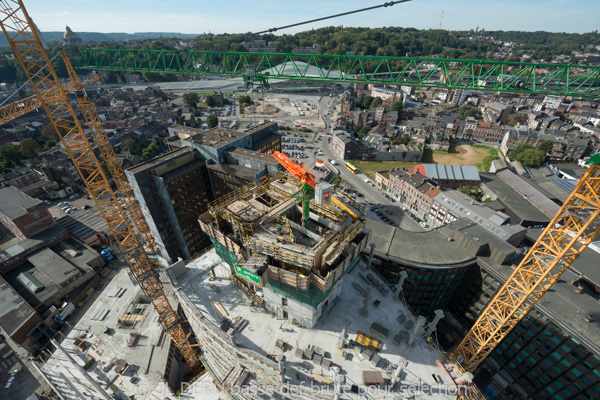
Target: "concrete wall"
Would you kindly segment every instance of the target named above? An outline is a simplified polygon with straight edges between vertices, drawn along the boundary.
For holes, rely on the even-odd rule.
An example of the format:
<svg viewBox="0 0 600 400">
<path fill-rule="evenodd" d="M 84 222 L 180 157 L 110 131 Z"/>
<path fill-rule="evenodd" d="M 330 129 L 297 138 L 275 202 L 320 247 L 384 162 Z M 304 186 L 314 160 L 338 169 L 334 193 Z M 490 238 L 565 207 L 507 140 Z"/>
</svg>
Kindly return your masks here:
<svg viewBox="0 0 600 400">
<path fill-rule="evenodd" d="M 322 314 L 332 307 L 334 299 L 340 294 L 343 280 L 341 278 L 332 289 L 327 298 L 318 305 L 316 309 L 309 305 L 300 302 L 291 298 L 287 298 L 287 306 L 282 306 L 282 302 L 283 296 L 274 292 L 266 287 L 262 289 L 266 302 L 267 309 L 268 309 L 276 314 L 277 318 L 283 319 L 283 311 L 287 311 L 288 321 L 295 319 L 303 328 L 311 328 L 315 326 Z"/>
<path fill-rule="evenodd" d="M 377 152 L 375 155 L 375 161 L 405 161 L 409 162 L 416 161 L 420 161 L 422 156 L 422 152 L 417 152 L 408 151 L 404 152 Z"/>
<path fill-rule="evenodd" d="M 254 179 L 259 178 L 269 173 L 277 171 L 279 163 L 268 162 L 252 157 L 243 155 L 230 152 L 226 152 L 226 161 L 231 164 L 235 164 L 258 171 L 257 172 Z"/>
<path fill-rule="evenodd" d="M 129 171 L 125 171 L 126 175 L 148 225 L 152 235 L 157 245 L 161 260 L 165 260 L 168 263 L 177 256 L 176 250 L 171 240 L 169 233 L 168 225 L 161 208 L 160 203 L 156 198 L 151 175 L 146 171 L 142 171 L 134 174 Z"/>
</svg>

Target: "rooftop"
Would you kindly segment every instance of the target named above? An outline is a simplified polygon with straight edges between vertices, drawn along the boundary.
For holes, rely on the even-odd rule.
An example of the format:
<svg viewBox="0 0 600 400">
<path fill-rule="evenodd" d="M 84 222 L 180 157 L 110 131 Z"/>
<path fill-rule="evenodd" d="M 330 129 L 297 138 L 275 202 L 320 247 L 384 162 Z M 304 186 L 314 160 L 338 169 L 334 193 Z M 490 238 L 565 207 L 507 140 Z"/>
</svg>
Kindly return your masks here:
<svg viewBox="0 0 600 400">
<path fill-rule="evenodd" d="M 210 147 L 219 147 L 228 144 L 248 135 L 248 132 L 243 132 L 217 127 L 209 130 L 197 133 L 186 140 L 192 143 Z M 179 126 L 172 129 L 181 130 Z"/>
<path fill-rule="evenodd" d="M 446 190 L 435 197 L 435 201 L 445 207 L 458 217 L 470 219 L 487 228 L 493 233 L 499 237 L 506 238 L 507 234 L 511 236 L 524 231 L 523 227 L 510 221 L 509 216 L 499 211 L 495 211 L 487 206 L 472 199 L 458 190 Z"/>
<path fill-rule="evenodd" d="M 11 336 L 18 331 L 21 326 L 19 322 L 23 323 L 36 314 L 35 310 L 9 285 L 7 281 L 0 276 L 0 327 L 6 335 Z"/>
<path fill-rule="evenodd" d="M 414 168 L 430 178 L 444 180 L 464 180 L 479 181 L 480 177 L 476 167 L 471 165 L 454 165 L 432 164 L 421 164 Z"/>
<path fill-rule="evenodd" d="M 412 349 L 407 348 L 407 338 L 396 345 L 392 341 L 397 332 L 409 335 L 406 326 L 408 320 L 414 326 L 415 318 L 401 301 L 382 298 L 378 291 L 373 291 L 371 301 L 378 301 L 378 306 L 368 305 L 368 316 L 362 316 L 354 311 L 364 298 L 360 291 L 368 290 L 371 285 L 362 276 L 368 273 L 361 261 L 344 278 L 338 298 L 330 303 L 326 314 L 314 328 L 303 328 L 272 316 L 253 307 L 243 293 L 229 279 L 230 269 L 213 250 L 178 270 L 174 283 L 185 313 L 197 315 L 191 321 L 192 327 L 199 339 L 210 337 L 215 339 L 204 340 L 207 365 L 216 379 L 227 379 L 219 371 L 231 362 L 255 371 L 248 384 L 253 385 L 263 382 L 276 386 L 280 381 L 277 363 L 270 358 L 285 354 L 286 360 L 285 378 L 291 385 L 310 384 L 309 380 L 334 380 L 331 371 L 318 365 L 315 357 L 312 362 L 297 356 L 296 352 L 312 345 L 335 365 L 340 367 L 340 374 L 345 376 L 347 385 L 357 384 L 362 386 L 362 372 L 367 371 L 381 371 L 384 379 L 389 380 L 391 375 L 382 367 L 388 363 L 397 363 L 401 356 L 409 362 L 406 371 L 402 378 L 402 383 L 411 386 L 420 382 L 424 385 L 436 386 L 431 374 L 439 375 L 443 381 L 439 384 L 452 385 L 449 377 L 435 361 L 442 355 L 435 349 L 428 349 L 424 339 L 420 338 Z M 373 322 L 391 333 L 376 338 L 382 343 L 378 367 L 357 351 L 348 348 L 348 356 L 345 360 L 337 348 L 342 326 L 347 325 L 347 338 L 355 340 L 359 331 L 372 335 Z M 221 312 L 225 312 L 229 321 L 242 321 L 242 328 L 233 334 L 235 346 L 231 346 L 231 336 L 219 328 L 223 318 Z M 451 398 L 437 393 L 425 394 L 422 398 Z M 375 399 L 385 394 L 381 389 L 372 388 Z M 318 398 L 331 398 L 331 386 L 325 385 L 326 395 Z M 216 279 L 209 279 L 209 268 L 215 268 Z M 407 319 L 400 325 L 396 319 L 401 313 Z M 297 396 L 302 399 L 312 399 L 313 395 L 306 393 Z M 277 345 L 278 341 L 286 343 L 283 348 Z"/>
<path fill-rule="evenodd" d="M 167 162 L 184 154 L 194 151 L 194 149 L 187 147 L 182 147 L 182 148 L 172 151 L 164 155 L 157 157 L 128 169 L 127 171 L 133 173 L 137 173 L 154 167 L 162 163 Z"/>
<path fill-rule="evenodd" d="M 277 161 L 272 155 L 250 150 L 239 148 L 233 148 L 226 151 L 228 152 L 244 156 L 257 159 L 263 161 L 270 162 L 278 165 Z"/>
<path fill-rule="evenodd" d="M 133 284 L 126 267 L 115 271 L 111 271 L 108 284 L 94 293 L 82 310 L 81 317 L 62 342 L 62 350 L 54 351 L 54 356 L 41 366 L 42 373 L 60 390 L 60 394 L 67 400 L 78 400 L 84 397 L 81 393 L 86 392 L 94 394 L 94 398 L 107 398 L 106 394 L 97 394 L 89 380 L 91 376 L 100 377 L 101 388 L 107 388 L 106 383 L 111 382 L 114 388 L 127 396 L 138 395 L 136 388 L 144 387 L 148 389 L 150 397 L 156 400 L 164 400 L 175 397 L 164 383 L 164 371 L 170 347 L 170 340 L 157 322 L 158 316 L 153 306 L 148 309 L 146 318 L 136 324 L 134 330 L 119 327 L 119 320 L 142 293 L 138 285 Z M 104 372 L 103 366 L 108 366 L 112 361 L 125 359 L 132 367 L 123 375 L 118 375 L 112 367 Z M 85 350 L 85 356 L 81 351 L 72 349 L 74 342 L 79 337 L 88 342 L 89 347 Z M 86 375 L 81 373 L 82 367 L 91 355 L 98 361 L 91 366 Z M 163 282 L 170 304 L 176 308 L 177 304 L 169 285 Z M 131 347 L 126 345 L 131 331 L 139 334 L 139 339 L 136 345 Z M 134 385 L 129 378 L 136 373 L 140 380 Z M 74 365 L 65 355 L 64 350 L 79 366 Z M 110 334 L 103 334 L 103 326 L 110 328 Z M 202 399 L 217 400 L 217 397 L 202 397 Z M 214 387 L 212 393 L 218 393 Z M 173 369 L 178 364 L 173 363 Z"/>
<path fill-rule="evenodd" d="M 544 223 L 550 222 L 550 217 L 549 217 L 516 192 L 507 184 L 494 174 L 490 173 L 481 173 L 482 182 L 497 198 L 497 199 L 520 218 L 527 221 L 538 221 Z"/>
<path fill-rule="evenodd" d="M 536 304 L 535 308 L 552 318 L 561 328 L 582 342 L 596 353 L 600 355 L 600 318 L 598 318 L 598 300 L 592 296 L 585 294 L 579 294 L 575 292 L 573 283 L 580 277 L 570 270 L 567 270 L 553 286 L 541 298 Z M 501 281 L 505 282 L 514 271 L 510 265 L 499 265 L 487 257 L 478 260 Z M 583 319 L 588 315 L 594 316 L 592 322 L 587 322 Z M 600 258 L 593 256 L 596 261 Z"/>
<path fill-rule="evenodd" d="M 5 278 L 26 301 L 35 306 L 47 302 L 71 282 L 83 276 L 94 272 L 88 263 L 99 256 L 72 239 L 68 239 L 50 248 L 45 247 L 27 256 L 27 261 L 5 274 Z M 35 288 L 41 289 L 36 292 Z"/>
<path fill-rule="evenodd" d="M 232 174 L 236 175 L 236 176 L 245 178 L 249 180 L 253 180 L 257 178 L 256 177 L 257 171 L 240 165 L 235 164 L 221 163 L 215 163 L 211 164 L 207 164 L 207 168 L 210 170 L 220 171 L 225 173 Z"/>
<path fill-rule="evenodd" d="M 412 232 L 393 227 L 387 224 L 368 219 L 366 226 L 372 230 L 371 242 L 376 243 L 375 254 L 381 257 L 387 257 L 405 265 L 436 268 L 452 268 L 469 266 L 475 264 L 475 256 L 454 241 L 447 240 L 453 237 L 458 226 L 462 226 L 468 223 L 452 224 L 427 232 Z"/>
<path fill-rule="evenodd" d="M 28 214 L 27 210 L 42 203 L 42 201 L 31 197 L 12 186 L 8 186 L 0 189 L 0 211 L 6 215 L 11 219 L 15 219 Z"/>
<path fill-rule="evenodd" d="M 500 179 L 515 191 L 526 199 L 547 216 L 551 218 L 557 213 L 560 207 L 538 190 L 508 169 L 497 172 L 496 174 Z"/>
<path fill-rule="evenodd" d="M 75 214 L 75 216 L 71 215 L 67 215 L 57 220 L 57 223 L 69 231 L 75 237 L 84 242 L 92 236 L 96 235 L 101 232 L 105 234 L 109 232 L 108 226 L 104 220 L 95 212 L 83 211 Z"/>
</svg>

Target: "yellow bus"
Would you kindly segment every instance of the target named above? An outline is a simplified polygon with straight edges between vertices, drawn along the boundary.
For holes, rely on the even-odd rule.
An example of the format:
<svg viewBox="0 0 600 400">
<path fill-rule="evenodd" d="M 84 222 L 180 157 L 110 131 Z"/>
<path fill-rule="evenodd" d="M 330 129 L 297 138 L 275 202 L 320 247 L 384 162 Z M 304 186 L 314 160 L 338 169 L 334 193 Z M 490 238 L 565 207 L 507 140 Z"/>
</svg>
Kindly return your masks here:
<svg viewBox="0 0 600 400">
<path fill-rule="evenodd" d="M 356 174 L 360 171 L 358 169 L 348 162 L 345 165 L 347 169 L 351 171 L 352 173 Z"/>
</svg>

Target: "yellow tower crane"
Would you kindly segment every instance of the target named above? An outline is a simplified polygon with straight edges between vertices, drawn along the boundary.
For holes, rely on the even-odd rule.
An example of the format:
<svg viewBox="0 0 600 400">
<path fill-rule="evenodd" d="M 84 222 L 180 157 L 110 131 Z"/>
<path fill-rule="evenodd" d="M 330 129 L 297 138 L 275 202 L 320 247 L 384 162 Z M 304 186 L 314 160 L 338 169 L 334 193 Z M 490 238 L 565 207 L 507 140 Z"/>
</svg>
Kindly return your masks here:
<svg viewBox="0 0 600 400">
<path fill-rule="evenodd" d="M 1 107 L 0 108 L 0 126 L 14 119 L 26 114 L 39 108 L 42 106 L 37 97 L 35 95 L 17 101 L 11 104 Z M 68 93 L 78 90 L 83 89 L 84 86 L 100 81 L 102 77 L 100 76 L 96 76 L 84 82 L 78 81 L 79 82 L 69 81 L 63 85 L 63 89 Z M 51 90 L 58 90 L 55 86 Z"/>
<path fill-rule="evenodd" d="M 460 363 L 467 372 L 473 372 L 481 363 L 531 309 L 600 232 L 600 165 L 600 154 L 589 159 L 590 167 L 555 217 L 550 222 L 539 238 L 512 274 L 489 303 L 468 333 L 463 339 L 451 356 L 454 361 Z"/>
<path fill-rule="evenodd" d="M 41 42 L 39 34 L 21 0 L 0 0 L 0 23 L 9 43 L 37 97 L 59 135 L 64 146 L 107 224 L 141 287 L 152 303 L 159 315 L 163 328 L 169 335 L 182 354 L 192 372 L 199 372 L 202 367 L 200 359 L 189 340 L 191 333 L 186 332 L 177 314 L 170 305 L 158 277 L 156 267 L 148 257 L 134 233 L 126 215 L 108 181 L 103 171 L 99 160 L 94 153 L 76 113 L 67 96 L 67 92 L 61 83 Z M 118 165 L 94 107 L 84 96 L 79 96 L 79 107 L 107 163 L 112 166 Z M 123 192 L 128 208 L 134 212 L 133 218 L 135 223 L 142 222 L 141 212 L 136 216 L 135 208 L 129 208 L 134 201 L 131 189 L 118 184 L 119 189 Z M 121 185 L 128 183 L 120 170 Z M 137 227 L 142 232 L 149 236 L 149 230 Z M 72 67 L 69 73 L 72 78 L 76 76 Z"/>
</svg>

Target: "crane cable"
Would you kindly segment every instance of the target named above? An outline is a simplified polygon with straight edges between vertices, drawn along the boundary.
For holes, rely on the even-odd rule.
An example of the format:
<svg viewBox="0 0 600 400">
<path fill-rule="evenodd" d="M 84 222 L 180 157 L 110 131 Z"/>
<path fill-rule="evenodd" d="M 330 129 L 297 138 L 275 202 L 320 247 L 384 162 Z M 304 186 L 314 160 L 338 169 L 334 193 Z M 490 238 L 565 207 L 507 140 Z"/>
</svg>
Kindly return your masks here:
<svg viewBox="0 0 600 400">
<path fill-rule="evenodd" d="M 25 82 L 1 103 L 0 102 L 0 107 L 7 103 L 10 99 L 24 87 L 29 84 L 29 81 L 25 81 Z M 36 77 L 47 65 L 45 63 L 44 67 L 40 68 L 40 70 L 32 76 L 32 78 Z M 54 61 L 61 53 L 62 52 L 57 52 L 57 53 L 51 60 L 50 58 L 50 62 Z"/>
<path fill-rule="evenodd" d="M 329 16 L 306 21 L 276 28 L 271 28 L 267 30 L 253 33 L 256 34 L 261 34 L 266 33 L 275 32 L 281 29 L 286 29 L 297 26 L 314 22 L 317 22 L 338 17 L 371 10 L 379 8 L 387 7 L 392 6 L 396 4 L 403 3 L 407 2 L 412 0 L 401 0 L 395 1 L 388 2 L 378 5 L 360 9 L 342 13 Z"/>
<path fill-rule="evenodd" d="M 365 8 L 355 10 L 342 13 L 319 18 L 283 26 L 279 27 L 270 28 L 265 30 L 252 33 L 242 34 L 235 35 L 226 39 L 211 42 L 206 45 L 211 45 L 232 40 L 239 36 L 252 35 L 256 35 L 275 32 L 281 30 L 311 23 L 339 17 L 353 14 L 371 10 L 381 8 L 393 6 L 393 5 L 408 2 L 413 0 L 400 0 L 394 1 L 386 2 L 382 4 Z"/>
</svg>

